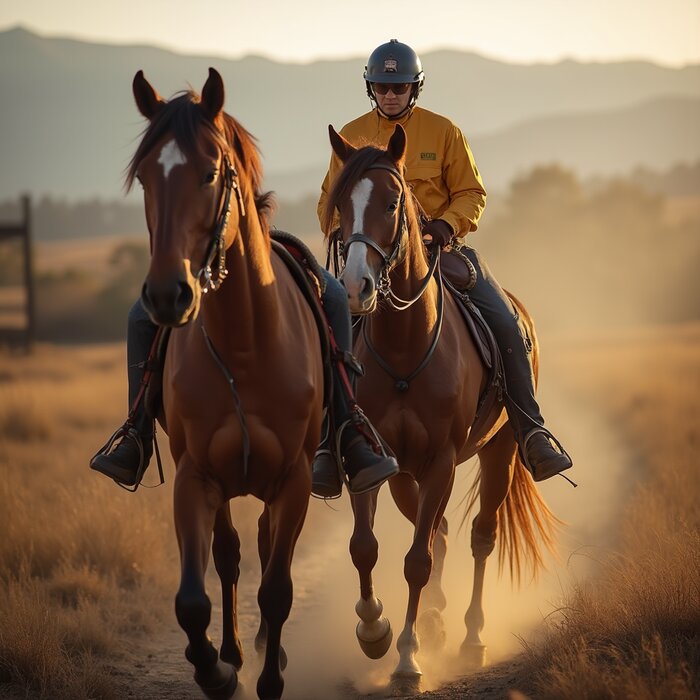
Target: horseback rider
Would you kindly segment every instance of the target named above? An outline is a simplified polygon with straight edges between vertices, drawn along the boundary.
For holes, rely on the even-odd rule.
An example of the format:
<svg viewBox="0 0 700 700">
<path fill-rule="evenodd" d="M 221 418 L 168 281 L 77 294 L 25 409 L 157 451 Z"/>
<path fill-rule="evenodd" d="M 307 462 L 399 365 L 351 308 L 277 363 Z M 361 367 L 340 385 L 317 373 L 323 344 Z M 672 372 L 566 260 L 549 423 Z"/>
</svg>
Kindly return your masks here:
<svg viewBox="0 0 700 700">
<path fill-rule="evenodd" d="M 333 416 L 337 426 L 346 426 L 339 432 L 338 449 L 333 448 L 334 487 L 331 493 L 323 492 L 316 495 L 325 496 L 339 495 L 342 487 L 338 469 L 339 460 L 347 476 L 348 490 L 352 493 L 362 493 L 376 488 L 399 471 L 396 460 L 371 442 L 374 431 L 363 413 L 354 409 L 354 400 L 347 382 L 343 381 L 338 364 L 342 362 L 348 376 L 352 379 L 358 370 L 358 364 L 351 354 L 352 344 L 351 320 L 346 292 L 340 283 L 327 271 L 323 270 L 325 281 L 322 303 L 337 346 L 336 356 L 333 360 Z M 152 456 L 154 437 L 154 421 L 145 408 L 141 386 L 146 371 L 153 359 L 149 354 L 159 327 L 150 320 L 139 298 L 128 314 L 127 355 L 130 415 L 128 420 L 115 434 L 118 439 L 113 439 L 91 459 L 90 467 L 108 476 L 131 491 L 136 489 Z"/>
<path fill-rule="evenodd" d="M 415 105 L 425 82 L 420 58 L 411 47 L 393 39 L 377 47 L 370 55 L 364 73 L 367 94 L 374 106 L 372 110 L 345 125 L 340 132 L 350 143 L 358 147 L 372 142 L 385 148 L 397 124 L 401 124 L 407 135 L 405 178 L 426 216 L 421 226 L 425 243 L 436 242 L 443 248 L 459 242 L 476 229 L 485 205 L 486 192 L 469 146 L 460 129 L 447 118 Z M 492 330 L 502 354 L 507 392 L 506 407 L 524 462 L 537 482 L 571 468 L 573 462 L 546 427 L 536 398 L 533 371 L 528 355 L 530 348 L 520 330 L 516 311 L 483 259 L 473 248 L 464 246 L 460 249 L 471 261 L 477 272 L 477 281 L 468 294 Z M 334 153 L 323 184 L 318 206 L 319 219 L 323 221 L 329 191 L 342 165 Z M 315 460 L 313 490 L 327 482 L 328 465 Z"/>
</svg>

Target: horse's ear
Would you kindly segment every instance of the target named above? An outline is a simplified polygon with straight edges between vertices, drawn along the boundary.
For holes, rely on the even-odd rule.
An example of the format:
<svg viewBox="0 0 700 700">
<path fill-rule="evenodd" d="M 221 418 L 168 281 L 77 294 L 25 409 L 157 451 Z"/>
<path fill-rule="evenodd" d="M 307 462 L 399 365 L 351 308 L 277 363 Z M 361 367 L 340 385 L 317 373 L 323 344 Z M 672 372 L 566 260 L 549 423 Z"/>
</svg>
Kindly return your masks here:
<svg viewBox="0 0 700 700">
<path fill-rule="evenodd" d="M 407 140 L 405 131 L 401 125 L 397 123 L 393 134 L 390 139 L 387 148 L 387 153 L 398 166 L 403 161 L 406 150 L 406 144 Z"/>
<path fill-rule="evenodd" d="M 141 114 L 148 119 L 151 120 L 162 107 L 166 103 L 144 77 L 143 70 L 139 70 L 134 77 L 132 84 L 132 89 L 137 106 Z"/>
<path fill-rule="evenodd" d="M 332 125 L 329 125 L 328 129 L 331 143 L 333 150 L 340 160 L 344 162 L 354 153 L 358 150 L 350 144 L 343 136 L 336 132 Z"/>
<path fill-rule="evenodd" d="M 202 90 L 201 101 L 201 106 L 206 116 L 213 122 L 223 108 L 225 96 L 224 85 L 222 77 L 214 68 L 210 67 L 208 78 Z"/>
</svg>

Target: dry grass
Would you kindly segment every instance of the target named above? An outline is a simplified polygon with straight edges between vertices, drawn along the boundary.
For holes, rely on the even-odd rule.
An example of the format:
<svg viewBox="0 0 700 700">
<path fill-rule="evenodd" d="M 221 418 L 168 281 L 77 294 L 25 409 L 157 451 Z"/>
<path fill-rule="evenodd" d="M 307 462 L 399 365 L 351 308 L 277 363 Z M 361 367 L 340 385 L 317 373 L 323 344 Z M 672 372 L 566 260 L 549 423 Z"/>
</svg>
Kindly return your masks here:
<svg viewBox="0 0 700 700">
<path fill-rule="evenodd" d="M 605 410 L 614 426 L 625 434 L 638 456 L 638 474 L 630 474 L 630 497 L 617 533 L 612 533 L 610 553 L 602 555 L 598 575 L 570 590 L 565 606 L 550 621 L 540 638 L 529 647 L 530 673 L 540 698 L 696 698 L 700 692 L 700 489 L 696 454 L 700 421 L 700 325 L 670 328 L 664 338 L 657 330 L 622 333 L 601 345 L 571 346 L 560 354 L 569 364 L 572 389 Z"/>
<path fill-rule="evenodd" d="M 122 419 L 126 401 L 123 349 L 117 345 L 74 348 L 43 346 L 31 357 L 0 355 L 0 592 L 0 696 L 69 699 L 118 697 L 122 690 L 110 669 L 135 636 L 151 632 L 171 607 L 178 569 L 168 488 L 128 495 L 86 467 L 90 456 Z M 569 592 L 566 604 L 529 648 L 527 672 L 539 698 L 689 698 L 698 696 L 700 605 L 700 492 L 696 455 L 700 426 L 700 326 L 672 327 L 664 338 L 657 329 L 624 333 L 593 344 L 590 338 L 550 346 L 549 355 L 562 364 L 557 375 L 570 377 L 572 395 L 604 412 L 638 454 L 637 473 L 630 476 L 627 507 L 607 553 L 600 553 L 599 574 Z M 243 543 L 254 541 L 254 520 L 246 519 Z M 243 503 L 243 510 L 253 512 L 257 506 Z"/>
<path fill-rule="evenodd" d="M 118 694 L 106 667 L 133 635 L 150 631 L 166 609 L 163 594 L 177 568 L 169 522 L 169 497 L 167 493 L 130 496 L 87 468 L 89 458 L 123 418 L 125 398 L 123 349 L 112 346 L 86 348 L 39 347 L 32 357 L 0 355 L 0 519 L 0 692 L 40 698 L 113 698 Z"/>
</svg>

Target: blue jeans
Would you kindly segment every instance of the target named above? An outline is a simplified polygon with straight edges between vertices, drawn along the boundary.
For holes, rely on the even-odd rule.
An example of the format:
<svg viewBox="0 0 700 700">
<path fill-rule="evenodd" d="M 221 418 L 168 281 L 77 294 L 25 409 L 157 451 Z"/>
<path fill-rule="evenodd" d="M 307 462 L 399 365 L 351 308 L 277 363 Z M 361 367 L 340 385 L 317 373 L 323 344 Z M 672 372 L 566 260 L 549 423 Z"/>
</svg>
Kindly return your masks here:
<svg viewBox="0 0 700 700">
<path fill-rule="evenodd" d="M 506 382 L 507 396 L 506 406 L 510 420 L 519 443 L 531 429 L 545 425 L 535 395 L 535 386 L 533 372 L 529 357 L 530 349 L 519 323 L 519 314 L 489 269 L 485 261 L 476 250 L 465 246 L 461 249 L 475 266 L 477 273 L 476 285 L 467 294 L 480 311 L 493 333 L 502 354 Z"/>
</svg>

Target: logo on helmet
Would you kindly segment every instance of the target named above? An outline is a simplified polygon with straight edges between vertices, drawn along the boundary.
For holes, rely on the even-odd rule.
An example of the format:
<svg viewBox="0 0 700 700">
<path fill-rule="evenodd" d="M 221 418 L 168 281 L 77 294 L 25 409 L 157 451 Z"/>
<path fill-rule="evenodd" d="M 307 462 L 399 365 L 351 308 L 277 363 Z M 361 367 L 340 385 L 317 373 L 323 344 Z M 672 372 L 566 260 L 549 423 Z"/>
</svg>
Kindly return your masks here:
<svg viewBox="0 0 700 700">
<path fill-rule="evenodd" d="M 398 66 L 397 60 L 393 58 L 389 58 L 384 61 L 384 72 L 397 72 Z"/>
</svg>

